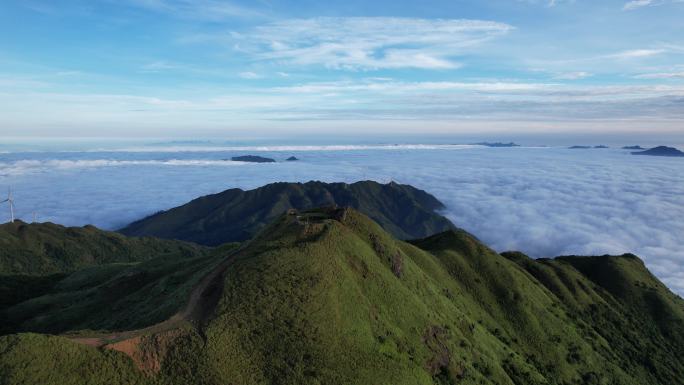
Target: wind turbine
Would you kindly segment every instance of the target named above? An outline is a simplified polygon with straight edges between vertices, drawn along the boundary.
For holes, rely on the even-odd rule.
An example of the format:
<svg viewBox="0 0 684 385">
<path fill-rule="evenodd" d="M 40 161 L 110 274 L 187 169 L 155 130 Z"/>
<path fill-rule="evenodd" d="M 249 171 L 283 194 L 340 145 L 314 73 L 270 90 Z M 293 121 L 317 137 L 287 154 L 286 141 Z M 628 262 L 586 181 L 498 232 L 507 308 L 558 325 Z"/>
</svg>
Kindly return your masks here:
<svg viewBox="0 0 684 385">
<path fill-rule="evenodd" d="M 11 186 L 8 190 L 8 198 L 0 202 L 1 203 L 8 202 L 9 207 L 10 211 L 10 218 L 11 218 L 10 222 L 13 223 L 14 221 L 14 200 L 13 200 Z"/>
</svg>

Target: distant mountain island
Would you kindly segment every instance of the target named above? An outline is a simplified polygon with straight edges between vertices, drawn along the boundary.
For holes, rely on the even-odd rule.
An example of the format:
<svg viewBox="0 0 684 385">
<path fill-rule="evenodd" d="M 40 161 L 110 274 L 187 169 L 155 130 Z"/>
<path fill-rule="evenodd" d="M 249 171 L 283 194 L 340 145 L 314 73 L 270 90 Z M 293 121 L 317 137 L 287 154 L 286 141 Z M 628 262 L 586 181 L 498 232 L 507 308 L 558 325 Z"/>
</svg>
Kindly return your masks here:
<svg viewBox="0 0 684 385">
<path fill-rule="evenodd" d="M 437 212 L 445 206 L 432 195 L 411 186 L 394 183 L 382 184 L 372 181 L 364 181 L 351 184 L 312 181 L 307 183 L 273 183 L 254 190 L 231 189 L 217 194 L 201 197 L 186 204 L 148 217 L 135 222 L 119 231 L 130 236 L 148 236 L 189 241 L 204 245 L 215 246 L 226 242 L 243 241 L 252 238 L 256 233 L 287 209 L 306 209 L 334 205 L 352 207 L 369 216 L 395 237 L 402 239 L 420 238 L 456 227 L 450 221 Z"/>
<path fill-rule="evenodd" d="M 236 156 L 231 158 L 232 161 L 250 162 L 257 163 L 270 163 L 277 162 L 273 159 L 269 158 L 260 156 L 250 155 L 246 155 L 242 156 Z"/>
<path fill-rule="evenodd" d="M 627 150 L 644 150 L 646 149 L 638 145 L 633 145 L 635 146 L 626 146 L 622 147 L 622 149 Z"/>
<path fill-rule="evenodd" d="M 478 142 L 480 143 L 475 143 L 472 145 L 477 145 L 489 147 L 519 147 L 520 145 L 513 142 L 506 143 L 498 142 Z"/>
<path fill-rule="evenodd" d="M 298 158 L 294 156 L 290 156 L 290 157 L 285 160 L 288 161 L 296 161 L 300 160 Z"/>
<path fill-rule="evenodd" d="M 684 152 L 681 151 L 673 147 L 659 146 L 646 150 L 647 151 L 633 152 L 630 154 L 635 155 L 660 156 L 671 157 L 684 157 Z"/>
</svg>

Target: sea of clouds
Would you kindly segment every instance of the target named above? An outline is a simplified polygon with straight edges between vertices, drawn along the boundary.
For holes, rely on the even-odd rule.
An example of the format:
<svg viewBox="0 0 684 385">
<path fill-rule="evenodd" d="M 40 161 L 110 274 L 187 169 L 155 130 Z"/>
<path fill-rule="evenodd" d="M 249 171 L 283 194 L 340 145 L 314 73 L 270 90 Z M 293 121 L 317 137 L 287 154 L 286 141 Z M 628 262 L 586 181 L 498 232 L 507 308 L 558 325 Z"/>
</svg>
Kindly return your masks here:
<svg viewBox="0 0 684 385">
<path fill-rule="evenodd" d="M 12 185 L 18 215 L 25 220 L 51 221 L 67 225 L 93 224 L 106 229 L 116 229 L 149 214 L 181 204 L 197 197 L 235 187 L 250 189 L 272 182 L 317 180 L 350 182 L 368 179 L 412 184 L 433 194 L 446 205 L 445 214 L 457 225 L 469 231 L 498 251 L 520 250 L 534 257 L 550 257 L 569 254 L 590 255 L 634 253 L 642 257 L 653 273 L 679 294 L 684 293 L 684 158 L 632 157 L 628 151 L 613 149 L 572 150 L 558 147 L 536 148 L 489 148 L 474 146 L 444 146 L 422 145 L 358 146 L 217 147 L 163 147 L 81 152 L 0 152 L 0 189 Z M 277 163 L 259 164 L 229 161 L 230 157 L 249 153 L 275 158 Z M 7 206 L 0 206 L 0 219 L 8 215 Z M 301 159 L 297 162 L 284 162 L 291 154 Z"/>
</svg>

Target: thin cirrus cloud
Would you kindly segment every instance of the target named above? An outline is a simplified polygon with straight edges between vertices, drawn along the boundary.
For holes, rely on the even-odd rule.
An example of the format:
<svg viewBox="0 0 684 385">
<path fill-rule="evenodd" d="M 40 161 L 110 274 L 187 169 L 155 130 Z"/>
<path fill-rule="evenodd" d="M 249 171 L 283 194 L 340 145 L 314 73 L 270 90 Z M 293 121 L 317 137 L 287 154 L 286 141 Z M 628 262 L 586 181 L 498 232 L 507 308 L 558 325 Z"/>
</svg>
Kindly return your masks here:
<svg viewBox="0 0 684 385">
<path fill-rule="evenodd" d="M 684 79 L 684 71 L 682 72 L 666 72 L 650 73 L 646 74 L 636 75 L 635 78 L 640 79 Z"/>
<path fill-rule="evenodd" d="M 260 60 L 276 61 L 301 66 L 319 65 L 334 69 L 363 70 L 409 68 L 432 69 L 456 69 L 463 65 L 456 58 L 469 52 L 471 48 L 498 36 L 506 34 L 514 28 L 504 23 L 477 20 L 439 19 L 434 20 L 411 18 L 379 17 L 322 17 L 318 18 L 283 20 L 256 27 L 246 33 L 232 33 L 238 48 Z"/>
<path fill-rule="evenodd" d="M 164 61 L 153 61 L 155 62 L 146 63 L 140 67 L 141 72 L 150 73 L 155 73 L 178 69 L 182 67 L 181 66 Z"/>
<path fill-rule="evenodd" d="M 634 1 L 630 1 L 624 5 L 623 9 L 626 10 L 632 10 L 648 6 L 655 5 L 655 2 L 652 0 L 632 0 Z"/>
<path fill-rule="evenodd" d="M 250 80 L 261 79 L 263 76 L 257 73 L 249 71 L 247 71 L 239 73 L 239 77 Z"/>
<path fill-rule="evenodd" d="M 531 98 L 539 98 L 553 103 L 581 100 L 632 100 L 646 98 L 657 98 L 668 95 L 679 97 L 684 96 L 684 86 L 670 85 L 598 85 L 576 86 L 560 83 L 508 82 L 410 82 L 390 80 L 384 81 L 348 81 L 307 83 L 293 86 L 274 88 L 271 93 L 278 94 L 358 95 L 362 94 L 369 95 L 414 95 L 422 99 L 421 92 L 460 95 L 467 99 L 479 94 L 485 94 L 488 100 L 495 101 L 499 98 L 504 98 L 508 95 L 527 96 Z"/>
<path fill-rule="evenodd" d="M 684 118 L 684 86 L 647 85 L 601 86 L 583 85 L 574 86 L 558 83 L 490 82 L 410 82 L 389 80 L 381 81 L 348 81 L 310 83 L 271 89 L 268 95 L 278 95 L 281 100 L 289 102 L 284 109 L 276 107 L 270 109 L 267 116 L 271 119 L 328 120 L 388 119 L 425 120 L 483 120 L 524 121 L 540 120 L 557 121 L 603 121 L 611 119 L 621 121 L 623 125 L 630 120 L 651 119 L 654 125 L 656 121 Z"/>
<path fill-rule="evenodd" d="M 645 58 L 654 56 L 666 53 L 668 51 L 664 49 L 637 49 L 633 50 L 629 50 L 623 51 L 606 56 L 610 58 L 623 59 L 628 59 Z"/>
<path fill-rule="evenodd" d="M 595 78 L 599 81 L 607 75 L 629 74 L 633 77 L 643 71 L 643 65 L 650 63 L 666 63 L 684 51 L 679 46 L 660 43 L 647 47 L 628 49 L 589 55 L 574 55 L 570 57 L 549 59 L 545 58 L 540 59 L 526 58 L 527 66 L 534 71 L 551 74 L 553 79 L 560 80 L 576 80 L 590 77 Z M 602 83 L 609 84 L 603 80 Z"/>
<path fill-rule="evenodd" d="M 237 18 L 260 18 L 265 15 L 255 9 L 238 5 L 228 1 L 206 0 L 127 0 L 126 3 L 136 7 L 181 18 L 206 20 L 211 21 L 218 21 Z"/>
<path fill-rule="evenodd" d="M 0 124 L 21 121 L 25 128 L 37 126 L 86 127 L 96 123 L 125 128 L 126 122 L 137 121 L 137 126 L 170 130 L 182 130 L 186 127 L 205 128 L 224 127 L 237 121 L 259 121 L 267 128 L 284 121 L 326 121 L 333 122 L 411 120 L 425 130 L 420 121 L 491 121 L 514 122 L 518 121 L 579 122 L 591 126 L 591 122 L 618 121 L 623 128 L 630 122 L 649 120 L 649 127 L 658 127 L 670 120 L 684 120 L 684 85 L 613 85 L 605 86 L 581 84 L 513 82 L 412 82 L 387 79 L 371 79 L 362 81 L 312 82 L 289 86 L 264 88 L 248 85 L 228 92 L 196 98 L 163 98 L 139 95 L 38 93 L 23 91 L 20 84 L 11 92 L 0 92 L 0 103 L 9 109 L 0 118 Z M 40 106 L 41 114 L 34 113 L 36 106 Z M 79 123 L 72 120 L 75 115 L 80 117 Z M 368 127 L 381 127 L 382 122 Z"/>
<path fill-rule="evenodd" d="M 662 5 L 670 3 L 680 3 L 684 2 L 683 0 L 633 0 L 628 2 L 623 6 L 623 10 L 630 11 L 642 8 L 647 7 Z"/>
<path fill-rule="evenodd" d="M 584 71 L 577 71 L 575 72 L 571 72 L 563 73 L 559 74 L 554 77 L 555 79 L 564 80 L 578 80 L 587 78 L 592 76 L 592 74 L 588 72 Z"/>
<path fill-rule="evenodd" d="M 543 4 L 547 7 L 551 8 L 563 3 L 574 3 L 574 0 L 521 0 L 528 3 L 535 4 Z"/>
</svg>

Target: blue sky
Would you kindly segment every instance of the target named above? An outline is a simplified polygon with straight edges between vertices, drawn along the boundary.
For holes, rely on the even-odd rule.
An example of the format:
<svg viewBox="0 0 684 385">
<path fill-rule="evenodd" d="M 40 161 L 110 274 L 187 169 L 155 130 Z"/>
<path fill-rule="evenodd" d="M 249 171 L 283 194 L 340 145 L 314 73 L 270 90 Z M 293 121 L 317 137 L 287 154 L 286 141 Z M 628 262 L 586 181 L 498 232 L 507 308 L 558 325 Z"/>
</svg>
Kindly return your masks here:
<svg viewBox="0 0 684 385">
<path fill-rule="evenodd" d="M 400 1 L 347 1 L 336 4 L 315 1 L 117 0 L 4 1 L 0 5 L 0 136 L 54 137 L 63 136 L 171 137 L 214 136 L 250 137 L 297 134 L 379 134 L 556 133 L 677 135 L 684 129 L 684 0 L 586 0 Z"/>
</svg>

